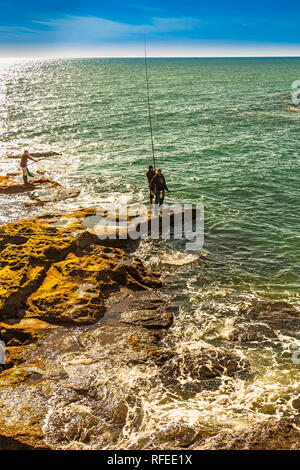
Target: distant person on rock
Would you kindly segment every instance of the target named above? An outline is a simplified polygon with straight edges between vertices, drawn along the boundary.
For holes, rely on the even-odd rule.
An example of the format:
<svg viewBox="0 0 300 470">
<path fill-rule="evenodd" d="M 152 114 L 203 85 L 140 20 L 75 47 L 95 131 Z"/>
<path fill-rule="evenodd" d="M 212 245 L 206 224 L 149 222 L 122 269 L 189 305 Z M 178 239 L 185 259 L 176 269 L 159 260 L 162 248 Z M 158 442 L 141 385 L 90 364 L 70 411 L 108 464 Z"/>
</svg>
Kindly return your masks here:
<svg viewBox="0 0 300 470">
<path fill-rule="evenodd" d="M 169 190 L 166 184 L 165 178 L 163 174 L 162 173 L 161 169 L 158 169 L 156 174 L 153 178 L 151 182 L 150 189 L 151 190 L 153 197 L 155 194 L 155 203 L 156 207 L 160 206 L 164 203 L 165 190 L 169 192 Z"/>
<path fill-rule="evenodd" d="M 25 185 L 29 184 L 28 183 L 28 175 L 31 176 L 29 172 L 27 167 L 28 161 L 28 159 L 34 161 L 34 162 L 38 161 L 29 156 L 29 152 L 26 150 L 25 150 L 21 158 L 20 168 L 22 169 L 23 175 L 23 180 Z"/>
<path fill-rule="evenodd" d="M 154 196 L 154 194 L 151 190 L 151 183 L 153 179 L 156 174 L 156 169 L 151 165 L 150 164 L 148 172 L 146 174 L 146 178 L 147 176 L 149 186 L 150 194 L 150 205 L 152 205 Z"/>
</svg>

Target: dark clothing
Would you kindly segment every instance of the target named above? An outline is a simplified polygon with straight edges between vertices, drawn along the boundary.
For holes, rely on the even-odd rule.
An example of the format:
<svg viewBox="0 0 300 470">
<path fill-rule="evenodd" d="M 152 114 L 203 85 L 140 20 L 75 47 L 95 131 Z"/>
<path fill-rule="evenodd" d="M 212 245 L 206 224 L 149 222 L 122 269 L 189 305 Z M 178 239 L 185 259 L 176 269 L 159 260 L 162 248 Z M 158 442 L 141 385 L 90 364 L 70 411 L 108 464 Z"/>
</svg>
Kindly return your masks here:
<svg viewBox="0 0 300 470">
<path fill-rule="evenodd" d="M 165 195 L 164 191 L 160 191 L 159 190 L 155 191 L 155 204 L 161 206 L 163 204 L 164 200 L 164 195 Z"/>
<path fill-rule="evenodd" d="M 150 196 L 149 194 L 150 200 L 150 206 L 153 202 L 153 198 L 155 197 L 151 194 L 151 187 L 150 189 L 152 179 L 153 179 L 156 174 L 157 173 L 153 170 L 149 170 L 146 174 L 146 176 L 148 181 L 150 192 Z"/>
<path fill-rule="evenodd" d="M 21 160 L 20 167 L 22 168 L 26 168 L 27 166 L 28 160 L 28 156 L 24 154 L 23 154 L 21 158 Z"/>
<path fill-rule="evenodd" d="M 165 178 L 162 174 L 160 175 L 156 174 L 152 180 L 150 186 L 150 190 L 154 192 L 167 190 L 168 192 L 168 188 L 166 184 Z"/>
<path fill-rule="evenodd" d="M 160 175 L 156 174 L 152 180 L 150 186 L 150 190 L 154 192 L 155 196 L 155 209 L 156 213 L 157 213 L 160 206 L 162 206 L 163 202 L 164 202 L 165 190 L 168 190 L 164 176 L 162 174 Z"/>
<path fill-rule="evenodd" d="M 146 174 L 147 180 L 148 178 L 149 188 L 150 186 L 151 182 L 154 177 L 156 174 L 157 173 L 153 170 L 149 170 Z"/>
</svg>

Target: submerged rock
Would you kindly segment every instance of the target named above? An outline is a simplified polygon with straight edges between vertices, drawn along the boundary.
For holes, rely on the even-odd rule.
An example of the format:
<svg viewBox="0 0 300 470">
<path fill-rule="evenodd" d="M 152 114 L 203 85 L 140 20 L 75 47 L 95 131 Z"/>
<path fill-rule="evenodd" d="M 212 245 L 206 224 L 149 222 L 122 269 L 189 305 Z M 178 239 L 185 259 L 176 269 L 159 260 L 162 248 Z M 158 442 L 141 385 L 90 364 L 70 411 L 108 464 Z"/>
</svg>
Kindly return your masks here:
<svg viewBox="0 0 300 470">
<path fill-rule="evenodd" d="M 186 349 L 175 354 L 171 360 L 164 365 L 161 372 L 164 377 L 169 377 L 173 380 L 178 379 L 197 381 L 205 379 L 212 379 L 217 377 L 226 376 L 233 377 L 242 376 L 250 371 L 249 362 L 236 355 L 225 351 L 202 344 L 198 348 Z"/>
<path fill-rule="evenodd" d="M 170 312 L 147 310 L 137 310 L 139 311 L 134 311 L 121 314 L 120 318 L 122 322 L 127 324 L 138 325 L 148 328 L 153 328 L 158 329 L 163 328 L 167 328 L 171 326 L 173 320 L 173 316 Z"/>
<path fill-rule="evenodd" d="M 28 194 L 31 200 L 32 201 L 25 202 L 26 207 L 35 206 L 43 206 L 48 203 L 63 201 L 69 199 L 74 199 L 78 197 L 81 191 L 80 189 L 70 188 L 66 188 L 61 186 L 57 189 L 53 190 L 54 189 L 41 190 L 37 190 Z"/>
<path fill-rule="evenodd" d="M 42 176 L 36 178 L 30 179 L 27 184 L 20 182 L 21 173 L 9 173 L 3 176 L 0 176 L 0 195 L 3 194 L 7 195 L 27 193 L 31 200 L 24 203 L 27 206 L 44 206 L 46 203 L 62 201 L 71 198 L 76 198 L 81 193 L 80 189 L 62 187 L 58 182 L 44 176 L 45 172 L 46 171 L 38 170 L 35 172 Z"/>
<path fill-rule="evenodd" d="M 300 312 L 292 305 L 286 302 L 263 300 L 254 300 L 251 305 L 247 304 L 242 306 L 238 312 L 229 336 L 229 340 L 241 342 L 252 342 L 260 340 L 266 340 L 277 337 L 277 333 L 292 333 L 300 331 Z"/>
<path fill-rule="evenodd" d="M 170 357 L 167 352 L 161 351 L 157 344 L 161 334 L 138 326 L 129 326 L 122 323 L 109 326 L 109 332 L 100 328 L 85 334 L 80 342 L 75 345 L 74 340 L 61 340 L 55 334 L 60 325 L 79 325 L 96 322 L 104 313 L 110 297 L 123 290 L 127 298 L 133 292 L 146 291 L 150 287 L 157 287 L 161 285 L 157 275 L 146 270 L 140 261 L 132 258 L 121 250 L 101 245 L 99 238 L 82 227 L 79 223 L 64 227 L 56 226 L 41 218 L 35 218 L 0 227 L 0 338 L 6 345 L 6 363 L 0 377 L 0 448 L 26 449 L 33 448 L 61 448 L 67 446 L 78 448 L 87 444 L 92 448 L 101 448 L 118 440 L 127 419 L 127 408 L 126 397 L 119 398 L 119 389 L 110 384 L 106 387 L 95 387 L 95 382 L 106 375 L 117 374 L 117 367 L 149 364 L 153 367 Z M 47 340 L 53 350 L 47 351 Z M 50 353 L 55 361 L 48 359 Z M 157 303 L 162 307 L 162 301 Z"/>
<path fill-rule="evenodd" d="M 120 315 L 120 321 L 126 324 L 140 326 L 151 329 L 162 329 L 169 328 L 173 322 L 173 315 L 167 303 L 166 305 L 166 299 L 153 295 L 150 296 L 142 292 L 133 297 L 129 297 L 123 301 L 122 309 L 123 309 Z M 113 308 L 117 309 L 117 305 Z"/>
<path fill-rule="evenodd" d="M 300 423 L 299 419 L 286 419 L 282 418 L 277 420 L 273 419 L 267 420 L 248 427 L 247 429 L 240 429 L 236 431 L 226 432 L 220 432 L 203 446 L 196 445 L 192 448 L 207 449 L 242 450 L 300 450 Z"/>
<path fill-rule="evenodd" d="M 168 326 L 159 324 L 159 320 L 171 322 L 173 316 L 169 298 L 158 289 L 130 292 L 126 286 L 126 292 L 121 294 L 121 300 L 111 298 L 104 324 L 77 333 L 78 343 L 77 348 L 65 347 L 57 350 L 55 360 L 43 359 L 43 343 L 39 344 L 39 334 L 36 346 L 25 363 L 13 366 L 0 375 L 0 430 L 3 446 L 61 449 L 98 449 L 122 446 L 126 435 L 137 432 L 143 424 L 146 411 L 144 402 L 155 386 L 165 385 L 161 377 L 181 378 L 195 382 L 224 374 L 233 375 L 248 367 L 242 360 L 226 352 L 204 345 L 197 350 L 189 351 L 166 347 L 164 341 Z M 194 429 L 179 423 L 143 437 L 137 448 L 187 448 L 203 442 L 216 432 L 205 426 Z M 107 282 L 107 272 L 101 273 L 97 280 L 98 264 L 94 264 L 93 258 L 95 254 L 92 246 L 90 253 L 82 256 L 91 256 L 91 263 L 83 265 L 95 283 L 100 281 Z M 70 260 L 71 265 L 61 265 L 61 273 L 76 275 L 84 267 L 71 255 L 54 266 Z M 32 339 L 34 326 L 32 322 L 38 320 L 26 319 L 20 322 L 27 336 L 18 337 L 23 341 L 23 349 Z M 60 289 L 60 284 L 52 289 L 53 295 Z M 9 328 L 4 326 L 4 334 L 8 334 Z M 36 324 L 43 330 L 45 323 Z M 12 335 L 13 344 L 18 339 Z M 51 334 L 58 327 L 52 326 Z M 61 343 L 53 337 L 56 345 Z M 48 304 L 44 311 L 51 310 Z M 130 324 L 123 321 L 129 318 Z"/>
<path fill-rule="evenodd" d="M 187 449 L 192 447 L 196 442 L 198 446 L 200 442 L 205 442 L 209 437 L 214 435 L 221 430 L 214 426 L 214 427 L 206 425 L 192 427 L 182 423 L 171 425 L 152 434 L 147 440 L 144 450 L 148 450 L 157 449 L 164 450 Z"/>
</svg>

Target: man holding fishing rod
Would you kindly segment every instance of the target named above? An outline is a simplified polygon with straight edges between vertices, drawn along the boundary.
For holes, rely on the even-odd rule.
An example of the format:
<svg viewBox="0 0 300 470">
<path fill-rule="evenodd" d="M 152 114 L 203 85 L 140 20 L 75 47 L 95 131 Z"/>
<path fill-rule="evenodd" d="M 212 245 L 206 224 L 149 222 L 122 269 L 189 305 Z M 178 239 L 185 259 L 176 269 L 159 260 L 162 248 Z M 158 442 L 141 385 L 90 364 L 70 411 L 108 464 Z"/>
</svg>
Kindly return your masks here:
<svg viewBox="0 0 300 470">
<path fill-rule="evenodd" d="M 21 158 L 20 167 L 22 169 L 23 175 L 23 180 L 25 185 L 29 184 L 28 183 L 28 176 L 32 176 L 29 171 L 27 167 L 28 163 L 28 159 L 34 161 L 32 162 L 36 162 L 38 161 L 31 157 L 30 158 L 28 150 L 25 150 Z"/>
<path fill-rule="evenodd" d="M 157 207 L 162 205 L 164 201 L 165 191 L 170 192 L 167 186 L 164 175 L 162 173 L 161 169 L 159 168 L 154 176 L 151 181 L 150 186 L 150 190 L 153 197 L 155 194 L 155 206 Z"/>
</svg>

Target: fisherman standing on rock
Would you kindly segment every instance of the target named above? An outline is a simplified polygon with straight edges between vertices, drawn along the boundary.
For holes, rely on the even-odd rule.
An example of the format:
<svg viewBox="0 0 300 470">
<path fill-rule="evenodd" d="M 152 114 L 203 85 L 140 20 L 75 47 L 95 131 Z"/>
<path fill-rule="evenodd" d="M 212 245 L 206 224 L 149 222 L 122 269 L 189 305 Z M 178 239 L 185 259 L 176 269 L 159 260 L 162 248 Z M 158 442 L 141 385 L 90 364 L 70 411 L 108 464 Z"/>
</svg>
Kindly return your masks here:
<svg viewBox="0 0 300 470">
<path fill-rule="evenodd" d="M 155 203 L 156 207 L 160 206 L 164 203 L 165 189 L 168 193 L 170 191 L 169 190 L 166 184 L 165 178 L 163 174 L 162 173 L 161 169 L 158 169 L 156 174 L 153 178 L 150 185 L 150 189 L 153 197 L 155 194 Z"/>
<path fill-rule="evenodd" d="M 20 168 L 22 169 L 23 175 L 23 180 L 25 185 L 29 184 L 28 183 L 28 175 L 31 176 L 31 175 L 28 170 L 27 166 L 28 162 L 28 159 L 34 161 L 34 162 L 38 161 L 29 156 L 29 152 L 26 150 L 25 149 L 24 153 L 21 158 Z"/>
</svg>

